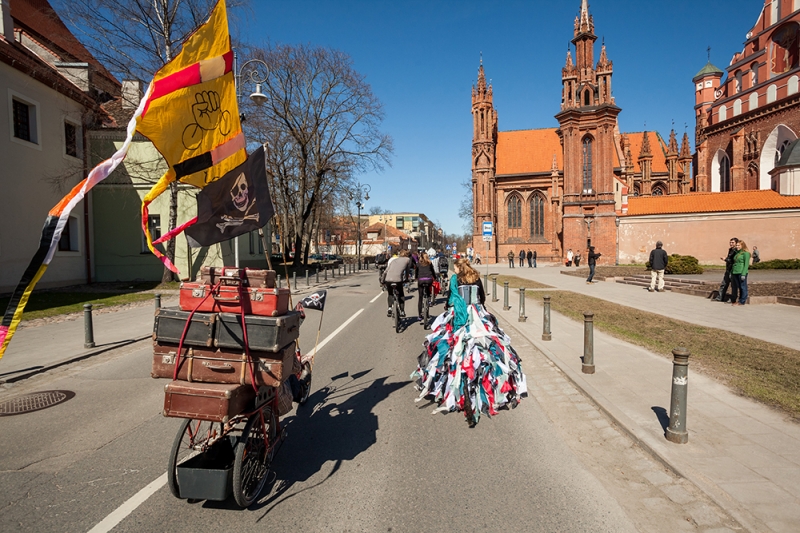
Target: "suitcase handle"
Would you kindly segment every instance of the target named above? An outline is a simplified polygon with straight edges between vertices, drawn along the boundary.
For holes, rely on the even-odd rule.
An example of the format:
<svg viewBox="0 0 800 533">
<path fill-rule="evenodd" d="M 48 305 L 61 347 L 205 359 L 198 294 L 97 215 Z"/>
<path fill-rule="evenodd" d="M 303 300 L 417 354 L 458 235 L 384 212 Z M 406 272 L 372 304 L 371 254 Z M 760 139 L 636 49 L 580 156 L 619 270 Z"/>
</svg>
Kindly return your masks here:
<svg viewBox="0 0 800 533">
<path fill-rule="evenodd" d="M 240 300 L 238 296 L 230 298 L 226 298 L 218 297 L 215 293 L 214 298 L 215 301 L 223 304 L 228 303 L 235 304 L 233 303 L 238 303 Z"/>
<path fill-rule="evenodd" d="M 225 363 L 221 365 L 216 365 L 205 363 L 204 362 L 204 366 L 210 370 L 217 371 L 230 372 L 234 370 L 233 366 L 231 364 Z"/>
</svg>

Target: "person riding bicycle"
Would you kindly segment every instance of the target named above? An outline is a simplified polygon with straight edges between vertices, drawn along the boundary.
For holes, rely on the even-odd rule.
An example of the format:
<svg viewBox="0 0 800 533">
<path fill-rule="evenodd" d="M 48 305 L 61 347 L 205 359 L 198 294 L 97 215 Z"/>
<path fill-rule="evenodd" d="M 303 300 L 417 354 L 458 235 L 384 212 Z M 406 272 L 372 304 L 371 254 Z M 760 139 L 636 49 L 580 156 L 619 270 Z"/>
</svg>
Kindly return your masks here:
<svg viewBox="0 0 800 533">
<path fill-rule="evenodd" d="M 403 283 L 408 280 L 413 269 L 413 264 L 410 258 L 410 253 L 406 250 L 402 250 L 398 257 L 394 257 L 388 262 L 384 278 L 384 284 L 386 288 L 388 296 L 388 309 L 387 316 L 392 316 L 392 309 L 394 302 L 393 287 L 397 289 L 398 293 L 398 302 L 400 310 L 400 317 L 405 317 L 404 305 L 405 297 Z"/>
<path fill-rule="evenodd" d="M 463 258 L 455 262 L 454 266 L 454 270 L 457 281 L 458 287 L 471 286 L 476 286 L 478 302 L 466 302 L 473 304 L 479 303 L 484 306 L 485 302 L 485 298 L 486 298 L 483 284 L 480 278 L 480 274 L 472 267 L 467 259 Z M 451 291 L 456 289 L 451 287 Z"/>
<path fill-rule="evenodd" d="M 379 278 L 379 282 L 383 288 L 385 272 L 388 262 L 390 258 L 388 252 L 381 252 L 376 254 L 375 261 L 376 267 L 378 270 Z"/>
<path fill-rule="evenodd" d="M 430 300 L 432 296 L 432 284 L 435 279 L 435 272 L 426 252 L 421 252 L 420 259 L 417 268 L 418 308 L 418 315 L 421 321 L 423 318 L 422 310 L 424 297 Z"/>
</svg>

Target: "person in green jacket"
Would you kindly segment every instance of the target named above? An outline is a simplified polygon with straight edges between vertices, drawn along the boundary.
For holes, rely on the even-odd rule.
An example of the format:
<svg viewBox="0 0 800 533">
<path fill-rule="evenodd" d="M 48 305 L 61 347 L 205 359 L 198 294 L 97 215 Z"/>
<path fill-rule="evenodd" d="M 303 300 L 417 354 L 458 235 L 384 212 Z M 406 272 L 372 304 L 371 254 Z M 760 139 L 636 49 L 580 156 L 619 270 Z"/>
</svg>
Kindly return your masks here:
<svg viewBox="0 0 800 533">
<path fill-rule="evenodd" d="M 738 251 L 734 258 L 732 273 L 732 282 L 733 282 L 731 299 L 734 306 L 745 304 L 748 297 L 747 278 L 751 255 L 748 250 L 746 244 L 743 240 L 739 240 L 736 245 Z M 739 297 L 737 302 L 737 292 Z"/>
</svg>

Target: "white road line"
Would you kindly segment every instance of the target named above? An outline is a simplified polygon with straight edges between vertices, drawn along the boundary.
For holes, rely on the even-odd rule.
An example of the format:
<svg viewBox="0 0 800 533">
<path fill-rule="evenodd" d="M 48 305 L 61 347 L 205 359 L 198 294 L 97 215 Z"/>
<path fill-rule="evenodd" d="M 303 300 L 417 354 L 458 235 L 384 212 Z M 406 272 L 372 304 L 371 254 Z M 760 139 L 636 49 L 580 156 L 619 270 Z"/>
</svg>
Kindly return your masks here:
<svg viewBox="0 0 800 533">
<path fill-rule="evenodd" d="M 150 497 L 167 483 L 167 474 L 166 472 L 142 489 L 132 497 L 125 502 L 90 530 L 88 533 L 108 533 Z M 350 323 L 365 310 L 362 308 L 353 315 L 320 343 L 316 349 L 315 354 L 346 327 Z"/>
<path fill-rule="evenodd" d="M 167 474 L 166 472 L 142 489 L 90 530 L 89 533 L 106 533 L 110 531 L 150 497 L 167 483 Z"/>
<path fill-rule="evenodd" d="M 381 292 L 371 300 L 370 301 L 369 303 L 373 303 L 374 302 L 383 295 L 383 292 Z"/>
</svg>

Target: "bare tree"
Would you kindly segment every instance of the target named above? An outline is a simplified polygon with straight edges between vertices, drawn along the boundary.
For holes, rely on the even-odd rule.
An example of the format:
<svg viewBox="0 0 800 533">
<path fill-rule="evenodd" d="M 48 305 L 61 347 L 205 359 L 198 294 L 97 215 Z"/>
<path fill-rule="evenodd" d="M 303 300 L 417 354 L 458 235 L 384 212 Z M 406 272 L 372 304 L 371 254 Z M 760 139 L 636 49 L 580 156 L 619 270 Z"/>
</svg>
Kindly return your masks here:
<svg viewBox="0 0 800 533">
<path fill-rule="evenodd" d="M 461 186 L 467 191 L 462 199 L 460 203 L 458 212 L 459 216 L 463 221 L 463 228 L 466 233 L 471 235 L 473 230 L 474 218 L 473 213 L 474 209 L 473 190 L 471 179 L 468 179 L 461 183 Z"/>
<path fill-rule="evenodd" d="M 83 43 L 101 63 L 120 79 L 149 81 L 155 72 L 172 59 L 179 51 L 182 42 L 206 20 L 217 0 L 60 0 L 61 11 Z M 174 181 L 170 184 L 169 231 L 177 227 L 178 185 Z M 166 255 L 174 264 L 175 256 L 175 239 L 167 244 Z M 162 281 L 172 281 L 173 273 L 165 267 Z"/>
<path fill-rule="evenodd" d="M 318 204 L 347 180 L 365 170 L 382 170 L 384 164 L 388 164 L 392 148 L 392 139 L 378 130 L 383 118 L 382 106 L 363 77 L 354 70 L 351 59 L 343 52 L 321 47 L 280 45 L 262 49 L 253 49 L 251 56 L 265 61 L 269 67 L 269 76 L 262 87 L 267 99 L 265 106 L 249 108 L 245 125 L 253 139 L 266 138 L 270 145 L 270 152 L 280 152 L 269 156 L 267 162 L 274 186 L 280 190 L 275 199 L 276 207 L 291 223 L 295 250 L 294 265 L 301 264 L 300 252 L 309 238 L 309 227 L 313 225 Z"/>
</svg>

